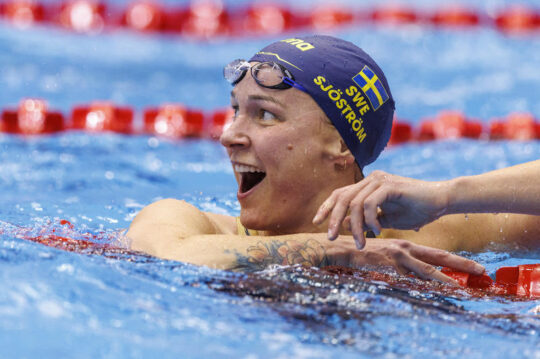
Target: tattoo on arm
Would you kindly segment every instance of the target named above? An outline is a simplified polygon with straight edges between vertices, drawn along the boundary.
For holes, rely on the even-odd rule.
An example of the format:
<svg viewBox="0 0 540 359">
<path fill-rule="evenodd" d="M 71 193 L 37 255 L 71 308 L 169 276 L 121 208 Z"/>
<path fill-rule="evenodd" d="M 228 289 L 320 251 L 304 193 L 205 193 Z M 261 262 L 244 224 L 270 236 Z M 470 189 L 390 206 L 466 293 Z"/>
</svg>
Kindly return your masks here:
<svg viewBox="0 0 540 359">
<path fill-rule="evenodd" d="M 271 264 L 287 265 L 300 264 L 307 266 L 314 266 L 321 267 L 329 264 L 325 249 L 320 243 L 313 239 L 304 241 L 289 240 L 285 241 L 274 240 L 265 242 L 261 241 L 255 245 L 248 247 L 246 255 L 235 250 L 236 260 L 236 264 L 233 269 L 235 270 L 252 272 L 262 270 Z"/>
</svg>

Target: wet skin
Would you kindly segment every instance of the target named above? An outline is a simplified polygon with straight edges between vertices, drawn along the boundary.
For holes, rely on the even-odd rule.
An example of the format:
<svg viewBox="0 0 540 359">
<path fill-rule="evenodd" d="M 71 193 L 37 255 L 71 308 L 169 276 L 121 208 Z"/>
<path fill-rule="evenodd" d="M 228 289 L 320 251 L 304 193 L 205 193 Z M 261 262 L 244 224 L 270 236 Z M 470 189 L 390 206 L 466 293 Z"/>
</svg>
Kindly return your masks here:
<svg viewBox="0 0 540 359">
<path fill-rule="evenodd" d="M 235 170 L 235 176 L 239 184 L 238 199 L 241 205 L 241 222 L 250 229 L 266 230 L 268 235 L 315 232 L 326 232 L 325 225 L 314 225 L 311 220 L 322 202 L 327 198 L 334 189 L 354 183 L 354 172 L 351 165 L 347 168 L 343 168 L 344 163 L 351 164 L 354 160 L 349 151 L 342 148 L 342 141 L 334 127 L 326 120 L 323 112 L 308 94 L 293 88 L 285 90 L 267 89 L 258 85 L 248 72 L 242 81 L 236 85 L 231 94 L 231 104 L 235 112 L 234 120 L 221 136 L 221 142 L 226 148 L 234 169 L 236 165 L 246 165 L 255 167 L 266 174 L 263 180 L 254 187 L 248 190 L 242 185 L 242 175 Z"/>
</svg>

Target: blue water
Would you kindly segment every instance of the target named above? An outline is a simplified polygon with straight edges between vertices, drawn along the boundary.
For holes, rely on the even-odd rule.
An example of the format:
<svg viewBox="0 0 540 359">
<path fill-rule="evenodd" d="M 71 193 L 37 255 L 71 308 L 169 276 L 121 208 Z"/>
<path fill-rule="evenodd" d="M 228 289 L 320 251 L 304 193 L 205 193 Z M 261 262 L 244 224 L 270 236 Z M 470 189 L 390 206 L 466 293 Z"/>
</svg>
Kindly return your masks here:
<svg viewBox="0 0 540 359">
<path fill-rule="evenodd" d="M 58 250 L 16 237 L 21 233 L 60 230 L 59 219 L 68 219 L 74 226 L 71 235 L 97 234 L 102 240 L 122 244 L 118 230 L 127 227 L 141 207 L 161 198 L 182 198 L 205 210 L 235 215 L 240 211 L 235 197 L 236 185 L 225 152 L 212 141 L 169 141 L 149 136 L 97 135 L 70 132 L 52 136 L 24 138 L 0 134 L 0 254 L 0 358 L 118 358 L 175 357 L 274 358 L 385 357 L 481 358 L 540 357 L 540 301 L 513 301 L 507 298 L 472 298 L 466 293 L 443 294 L 436 284 L 429 291 L 408 290 L 361 278 L 338 278 L 313 269 L 277 268 L 247 276 L 129 253 L 82 254 Z M 220 79 L 222 63 L 249 54 L 273 39 L 225 40 L 209 43 L 190 42 L 179 38 L 143 36 L 126 31 L 97 36 L 83 36 L 48 27 L 20 31 L 0 21 L 0 108 L 16 105 L 21 98 L 35 96 L 47 99 L 52 107 L 67 112 L 76 104 L 106 98 L 139 109 L 174 100 L 207 110 L 226 106 L 229 87 Z M 486 122 L 515 110 L 528 111 L 539 117 L 538 89 L 539 37 L 508 37 L 486 27 L 469 32 L 406 28 L 390 29 L 361 27 L 343 29 L 336 34 L 359 43 L 382 64 L 397 100 L 399 116 L 415 122 L 442 109 L 459 109 Z M 378 169 L 431 181 L 473 174 L 540 158 L 540 142 L 490 142 L 462 140 L 390 147 L 366 172 Z M 491 274 L 499 266 L 540 262 L 539 252 L 465 254 L 483 263 Z"/>
</svg>

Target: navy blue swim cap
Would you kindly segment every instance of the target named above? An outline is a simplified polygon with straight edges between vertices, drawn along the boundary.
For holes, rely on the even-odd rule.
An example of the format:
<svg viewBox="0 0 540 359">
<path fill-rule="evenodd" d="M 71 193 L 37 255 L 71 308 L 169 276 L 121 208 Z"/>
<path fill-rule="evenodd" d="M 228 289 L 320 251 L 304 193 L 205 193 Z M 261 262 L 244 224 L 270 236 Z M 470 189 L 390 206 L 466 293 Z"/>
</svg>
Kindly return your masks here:
<svg viewBox="0 0 540 359">
<path fill-rule="evenodd" d="M 350 42 L 329 36 L 316 35 L 278 41 L 267 46 L 251 58 L 249 62 L 276 62 L 286 67 L 292 74 L 296 82 L 303 86 L 328 117 L 336 128 L 361 168 L 374 161 L 385 147 L 390 137 L 395 105 L 386 79 L 382 71 L 372 58 L 358 47 Z"/>
</svg>

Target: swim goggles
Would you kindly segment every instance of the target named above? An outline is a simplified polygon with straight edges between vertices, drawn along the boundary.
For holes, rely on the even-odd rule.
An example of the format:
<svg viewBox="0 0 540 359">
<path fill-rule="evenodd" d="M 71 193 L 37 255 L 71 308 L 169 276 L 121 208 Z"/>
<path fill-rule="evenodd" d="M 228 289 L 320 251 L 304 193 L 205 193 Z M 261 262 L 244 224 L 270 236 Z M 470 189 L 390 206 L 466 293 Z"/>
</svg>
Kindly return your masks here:
<svg viewBox="0 0 540 359">
<path fill-rule="evenodd" d="M 225 66 L 223 70 L 224 78 L 233 86 L 240 82 L 244 77 L 248 69 L 251 69 L 251 75 L 259 86 L 271 89 L 288 89 L 293 87 L 305 92 L 308 91 L 302 86 L 293 80 L 294 78 L 290 71 L 280 64 L 273 62 L 261 62 L 253 65 L 245 60 L 237 59 Z"/>
</svg>

